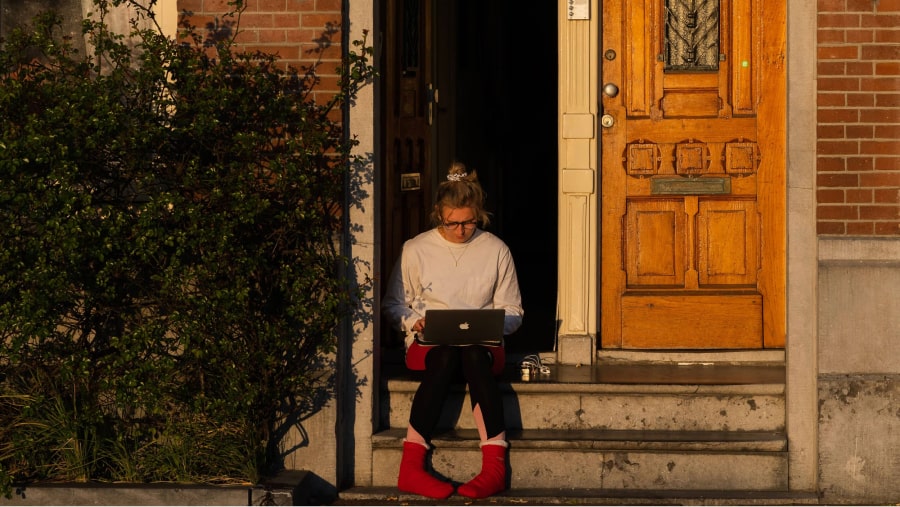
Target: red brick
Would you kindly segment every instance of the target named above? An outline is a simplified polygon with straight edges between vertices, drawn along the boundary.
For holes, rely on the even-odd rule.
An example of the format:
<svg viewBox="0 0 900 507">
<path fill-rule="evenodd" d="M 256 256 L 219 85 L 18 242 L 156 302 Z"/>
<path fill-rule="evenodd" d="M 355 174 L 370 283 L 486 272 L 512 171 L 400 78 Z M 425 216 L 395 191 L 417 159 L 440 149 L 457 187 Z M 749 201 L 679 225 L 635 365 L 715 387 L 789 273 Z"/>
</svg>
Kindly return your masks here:
<svg viewBox="0 0 900 507">
<path fill-rule="evenodd" d="M 846 139 L 871 139 L 874 137 L 874 133 L 875 129 L 873 125 L 846 125 Z"/>
<path fill-rule="evenodd" d="M 341 12 L 342 8 L 342 0 L 315 0 L 315 10 L 325 12 L 328 11 Z"/>
<path fill-rule="evenodd" d="M 900 123 L 900 109 L 880 109 L 866 110 L 864 109 L 859 111 L 859 121 L 866 123 Z"/>
<path fill-rule="evenodd" d="M 283 28 L 293 30 L 301 28 L 300 17 L 297 13 L 277 13 L 272 15 L 272 27 Z"/>
<path fill-rule="evenodd" d="M 875 99 L 877 107 L 900 107 L 900 93 L 896 94 L 888 94 L 880 93 L 875 95 Z"/>
<path fill-rule="evenodd" d="M 817 160 L 817 171 L 835 172 L 846 171 L 846 158 L 840 157 L 819 157 Z"/>
<path fill-rule="evenodd" d="M 879 44 L 877 45 L 863 45 L 860 49 L 860 58 L 867 60 L 895 60 L 900 59 L 900 45 L 895 45 Z"/>
<path fill-rule="evenodd" d="M 875 31 L 874 36 L 874 42 L 881 43 L 900 43 L 900 30 L 893 30 L 881 29 Z"/>
<path fill-rule="evenodd" d="M 819 107 L 826 106 L 844 106 L 846 103 L 846 98 L 847 94 L 841 93 L 818 93 L 817 98 L 817 103 Z M 871 94 L 866 96 L 871 97 Z M 872 98 L 873 103 L 875 98 Z"/>
<path fill-rule="evenodd" d="M 271 30 L 260 30 L 258 33 L 258 42 L 263 44 L 274 43 L 282 44 L 286 42 L 286 34 L 285 30 L 279 30 L 273 29 Z"/>
<path fill-rule="evenodd" d="M 854 76 L 869 76 L 873 75 L 874 67 L 874 62 L 847 62 L 846 67 L 846 74 Z"/>
<path fill-rule="evenodd" d="M 258 14 L 260 13 L 245 13 L 241 16 L 241 27 L 245 30 L 266 28 L 270 28 L 274 27 L 274 19 L 272 14 L 268 13 Z"/>
<path fill-rule="evenodd" d="M 857 187 L 859 184 L 859 177 L 857 174 L 835 173 L 829 173 L 823 174 L 819 173 L 816 178 L 818 187 Z"/>
<path fill-rule="evenodd" d="M 874 172 L 872 173 L 863 173 L 859 175 L 860 186 L 867 187 L 900 187 L 900 172 Z"/>
<path fill-rule="evenodd" d="M 875 161 L 875 171 L 900 171 L 900 157 L 878 157 Z"/>
<path fill-rule="evenodd" d="M 195 12 L 202 9 L 203 0 L 178 0 L 177 5 L 177 9 L 179 13 L 183 11 Z"/>
<path fill-rule="evenodd" d="M 834 77 L 832 78 L 824 77 L 817 78 L 818 88 L 821 91 L 860 91 L 860 79 L 853 77 Z"/>
<path fill-rule="evenodd" d="M 821 13 L 824 12 L 844 12 L 846 9 L 846 4 L 845 0 L 818 0 L 817 5 L 817 11 Z"/>
<path fill-rule="evenodd" d="M 875 64 L 875 74 L 884 76 L 885 75 L 900 75 L 900 62 L 879 62 Z"/>
<path fill-rule="evenodd" d="M 857 172 L 872 171 L 874 166 L 874 161 L 872 157 L 848 157 L 846 160 L 846 170 L 852 172 Z"/>
<path fill-rule="evenodd" d="M 900 218 L 900 206 L 882 205 L 872 205 L 870 206 L 860 206 L 859 213 L 860 218 L 877 220 L 881 219 L 888 220 L 892 220 Z"/>
<path fill-rule="evenodd" d="M 293 12 L 311 12 L 315 11 L 315 0 L 287 0 L 287 10 Z"/>
<path fill-rule="evenodd" d="M 867 27 L 879 27 L 894 28 L 900 25 L 900 15 L 888 14 L 863 14 L 860 18 L 860 26 Z"/>
<path fill-rule="evenodd" d="M 817 154 L 859 154 L 859 142 L 855 141 L 845 141 L 825 140 L 817 141 Z"/>
<path fill-rule="evenodd" d="M 850 222 L 846 224 L 847 228 L 847 234 L 854 235 L 873 235 L 875 228 L 873 222 Z"/>
<path fill-rule="evenodd" d="M 204 0 L 203 5 L 203 11 L 210 13 L 225 13 L 234 11 L 234 6 L 228 4 L 232 0 Z"/>
<path fill-rule="evenodd" d="M 859 147 L 860 153 L 879 155 L 898 155 L 897 142 L 893 140 L 888 141 L 861 141 Z"/>
<path fill-rule="evenodd" d="M 846 63 L 838 61 L 820 61 L 817 65 L 817 72 L 818 76 L 843 76 L 846 72 Z"/>
<path fill-rule="evenodd" d="M 817 203 L 821 204 L 826 203 L 841 203 L 845 202 L 845 194 L 844 190 L 836 189 L 817 189 Z"/>
<path fill-rule="evenodd" d="M 819 27 L 860 27 L 860 15 L 856 14 L 838 13 L 836 14 L 819 14 L 817 17 Z"/>
<path fill-rule="evenodd" d="M 846 99 L 846 106 L 867 107 L 873 107 L 875 104 L 875 96 L 870 93 L 848 93 Z"/>
<path fill-rule="evenodd" d="M 836 205 L 819 205 L 817 208 L 817 219 L 836 219 L 851 220 L 859 218 L 859 211 L 857 206 L 845 205 L 846 206 Z"/>
<path fill-rule="evenodd" d="M 842 222 L 835 222 L 817 221 L 817 234 L 823 235 L 824 234 L 845 234 L 845 224 Z"/>
<path fill-rule="evenodd" d="M 869 43 L 874 41 L 875 37 L 873 30 L 869 29 L 862 30 L 847 30 L 845 33 L 845 42 L 850 43 Z"/>
<path fill-rule="evenodd" d="M 900 11 L 900 0 L 880 0 L 877 4 L 877 12 L 893 12 Z"/>
<path fill-rule="evenodd" d="M 870 13 L 874 11 L 873 0 L 847 0 L 847 4 L 846 9 L 847 12 L 857 12 Z"/>
<path fill-rule="evenodd" d="M 877 203 L 900 204 L 900 187 L 895 189 L 875 189 L 873 197 L 875 202 Z"/>
<path fill-rule="evenodd" d="M 819 46 L 817 50 L 817 55 L 819 59 L 831 59 L 854 60 L 859 58 L 859 48 L 856 46 Z"/>
<path fill-rule="evenodd" d="M 880 235 L 895 235 L 900 234 L 900 222 L 879 222 L 875 224 L 875 234 Z"/>
<path fill-rule="evenodd" d="M 870 189 L 847 189 L 846 192 L 845 202 L 848 203 L 861 203 L 859 204 L 872 203 L 873 201 L 873 191 Z"/>
<path fill-rule="evenodd" d="M 330 25 L 341 26 L 340 13 L 331 14 L 311 13 L 301 13 L 301 25 L 305 28 L 324 28 Z"/>
<path fill-rule="evenodd" d="M 286 0 L 255 0 L 252 6 L 248 2 L 248 10 L 251 10 L 259 12 L 286 12 L 287 4 Z"/>
<path fill-rule="evenodd" d="M 896 153 L 900 155 L 900 124 L 894 124 L 890 125 L 874 125 L 874 138 L 890 139 L 897 143 Z"/>
<path fill-rule="evenodd" d="M 817 139 L 843 139 L 845 136 L 845 128 L 840 125 L 819 125 L 817 128 Z"/>
<path fill-rule="evenodd" d="M 820 109 L 817 115 L 819 123 L 842 123 L 851 122 L 855 123 L 859 121 L 860 111 L 855 109 Z"/>
<path fill-rule="evenodd" d="M 242 30 L 235 34 L 235 41 L 239 44 L 244 45 L 259 42 L 259 30 L 254 30 L 246 29 Z"/>
<path fill-rule="evenodd" d="M 817 32 L 817 41 L 819 44 L 826 43 L 841 43 L 846 42 L 846 31 L 843 29 L 820 29 Z M 870 42 L 874 39 L 874 35 L 869 32 L 871 38 L 863 42 Z"/>
</svg>

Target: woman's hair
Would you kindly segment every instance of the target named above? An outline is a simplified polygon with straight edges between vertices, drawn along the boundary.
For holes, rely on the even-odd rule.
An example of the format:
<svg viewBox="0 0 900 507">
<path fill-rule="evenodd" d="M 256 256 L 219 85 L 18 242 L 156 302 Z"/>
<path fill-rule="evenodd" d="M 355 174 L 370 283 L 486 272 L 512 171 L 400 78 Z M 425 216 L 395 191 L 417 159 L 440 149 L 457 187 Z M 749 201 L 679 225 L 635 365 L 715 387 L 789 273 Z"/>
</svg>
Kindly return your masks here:
<svg viewBox="0 0 900 507">
<path fill-rule="evenodd" d="M 437 190 L 434 207 L 431 214 L 432 226 L 439 226 L 442 222 L 441 211 L 445 208 L 453 209 L 467 207 L 473 208 L 476 220 L 483 229 L 489 222 L 489 213 L 484 210 L 484 199 L 485 195 L 474 170 L 467 170 L 464 164 L 457 162 L 453 162 L 448 171 L 447 180 L 440 183 Z"/>
</svg>

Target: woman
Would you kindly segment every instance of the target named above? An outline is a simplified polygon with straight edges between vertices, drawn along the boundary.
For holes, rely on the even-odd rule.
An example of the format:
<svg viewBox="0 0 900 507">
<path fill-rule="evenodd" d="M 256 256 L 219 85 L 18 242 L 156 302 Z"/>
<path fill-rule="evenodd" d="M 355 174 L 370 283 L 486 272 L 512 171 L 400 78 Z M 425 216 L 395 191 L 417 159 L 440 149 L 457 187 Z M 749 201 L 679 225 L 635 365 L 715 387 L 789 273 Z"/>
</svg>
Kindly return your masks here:
<svg viewBox="0 0 900 507">
<path fill-rule="evenodd" d="M 488 214 L 484 209 L 484 193 L 475 173 L 456 162 L 449 169 L 447 180 L 439 185 L 431 218 L 435 227 L 407 241 L 389 283 L 383 306 L 387 319 L 405 335 L 407 368 L 426 372 L 413 400 L 398 478 L 398 487 L 402 491 L 440 499 L 449 497 L 455 490 L 452 484 L 438 479 L 425 471 L 425 457 L 451 383 L 461 375 L 468 385 L 475 423 L 481 440 L 482 470 L 476 477 L 458 488 L 458 494 L 472 498 L 485 498 L 505 489 L 507 444 L 501 394 L 495 376 L 504 370 L 505 354 L 502 346 L 427 346 L 416 342 L 416 336 L 426 328 L 425 315 L 427 309 L 468 308 L 501 308 L 505 310 L 504 335 L 512 334 L 521 325 L 523 312 L 515 267 L 508 247 L 496 236 L 479 228 L 489 224 Z"/>
</svg>

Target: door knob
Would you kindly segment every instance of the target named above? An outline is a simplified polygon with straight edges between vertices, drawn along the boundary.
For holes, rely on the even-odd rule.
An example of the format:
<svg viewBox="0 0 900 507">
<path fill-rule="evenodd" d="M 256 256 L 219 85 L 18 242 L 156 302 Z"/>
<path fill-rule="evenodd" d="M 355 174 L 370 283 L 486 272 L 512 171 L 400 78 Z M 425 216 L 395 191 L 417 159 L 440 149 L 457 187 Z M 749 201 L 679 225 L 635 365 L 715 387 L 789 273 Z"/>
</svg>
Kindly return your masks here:
<svg viewBox="0 0 900 507">
<path fill-rule="evenodd" d="M 613 116 L 609 114 L 603 114 L 600 120 L 601 126 L 605 128 L 609 128 L 613 126 L 615 122 L 615 120 Z"/>
<path fill-rule="evenodd" d="M 603 93 L 609 97 L 612 98 L 617 96 L 619 92 L 618 86 L 611 82 L 607 83 L 603 86 Z"/>
</svg>

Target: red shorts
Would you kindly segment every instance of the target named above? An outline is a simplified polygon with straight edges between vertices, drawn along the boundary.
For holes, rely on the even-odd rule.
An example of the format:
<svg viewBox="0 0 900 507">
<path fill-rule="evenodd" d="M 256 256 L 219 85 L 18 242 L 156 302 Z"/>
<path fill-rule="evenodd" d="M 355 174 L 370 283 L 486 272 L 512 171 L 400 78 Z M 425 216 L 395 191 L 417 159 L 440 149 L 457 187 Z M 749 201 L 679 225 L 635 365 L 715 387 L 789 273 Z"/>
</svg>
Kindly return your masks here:
<svg viewBox="0 0 900 507">
<path fill-rule="evenodd" d="M 414 341 L 407 350 L 406 355 L 406 365 L 410 370 L 421 371 L 425 370 L 425 357 L 428 351 L 434 347 L 433 345 L 423 345 Z M 505 365 L 505 349 L 501 346 L 482 346 L 488 350 L 492 357 L 492 372 L 495 376 L 501 374 Z"/>
</svg>

